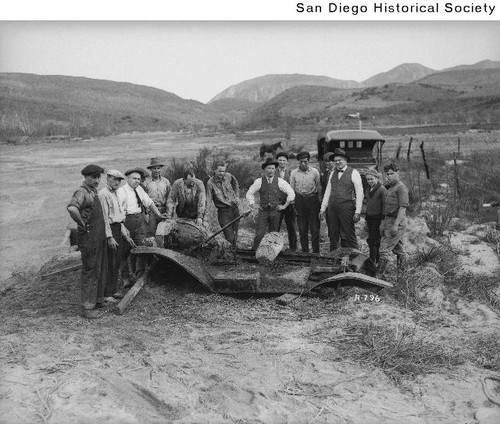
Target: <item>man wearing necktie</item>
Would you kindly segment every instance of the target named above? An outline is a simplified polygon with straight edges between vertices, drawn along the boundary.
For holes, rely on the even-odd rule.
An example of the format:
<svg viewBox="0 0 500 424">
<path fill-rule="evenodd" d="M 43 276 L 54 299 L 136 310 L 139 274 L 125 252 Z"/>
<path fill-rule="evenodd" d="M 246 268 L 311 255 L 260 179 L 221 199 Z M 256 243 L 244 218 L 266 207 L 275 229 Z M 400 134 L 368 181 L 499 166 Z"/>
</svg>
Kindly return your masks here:
<svg viewBox="0 0 500 424">
<path fill-rule="evenodd" d="M 147 231 L 145 219 L 145 212 L 149 209 L 160 219 L 166 219 L 167 215 L 160 212 L 153 201 L 140 185 L 145 172 L 142 168 L 135 168 L 126 171 L 127 183 L 117 190 L 117 195 L 125 214 L 125 226 L 130 233 L 130 237 L 137 246 L 142 245 Z M 127 281 L 128 271 L 127 259 L 130 254 L 130 247 L 126 246 L 122 256 L 122 265 L 121 267 L 124 286 L 130 285 L 130 281 Z M 139 278 L 145 270 L 145 259 L 139 256 L 132 263 L 132 269 L 135 273 L 135 277 Z"/>
<path fill-rule="evenodd" d="M 253 249 L 257 250 L 262 239 L 267 232 L 275 232 L 279 231 L 279 223 L 281 212 L 286 209 L 295 198 L 295 193 L 289 184 L 283 179 L 275 175 L 278 162 L 269 157 L 262 165 L 264 174 L 261 178 L 257 178 L 247 192 L 246 197 L 251 207 L 258 210 L 256 228 L 256 234 L 253 244 Z M 259 191 L 260 199 L 260 205 L 255 204 L 255 193 Z M 286 193 L 286 201 L 282 205 L 280 195 L 281 192 Z"/>
<path fill-rule="evenodd" d="M 335 168 L 329 179 L 324 195 L 320 211 L 320 219 L 323 219 L 327 210 L 330 230 L 330 251 L 336 250 L 339 246 L 339 241 L 341 237 L 341 231 L 343 235 L 342 246 L 358 249 L 358 245 L 355 230 L 355 223 L 359 221 L 362 207 L 363 197 L 363 189 L 361 176 L 357 170 L 347 165 L 348 157 L 344 150 L 338 148 L 333 151 L 333 157 Z"/>
</svg>

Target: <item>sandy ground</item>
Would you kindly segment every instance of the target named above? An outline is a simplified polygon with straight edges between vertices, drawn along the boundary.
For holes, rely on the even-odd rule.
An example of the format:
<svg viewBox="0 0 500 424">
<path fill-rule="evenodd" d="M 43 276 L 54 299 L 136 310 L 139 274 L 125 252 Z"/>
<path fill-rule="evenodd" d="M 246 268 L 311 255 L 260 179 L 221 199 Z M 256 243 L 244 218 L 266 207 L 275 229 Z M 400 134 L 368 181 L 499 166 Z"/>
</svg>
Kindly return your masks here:
<svg viewBox="0 0 500 424">
<path fill-rule="evenodd" d="M 132 136 L 122 136 L 108 140 L 91 140 L 84 147 L 63 143 L 58 146 L 2 147 L 2 177 L 12 182 L 2 193 L 0 253 L 2 261 L 0 344 L 0 422 L 5 423 L 295 423 L 475 423 L 474 414 L 480 408 L 496 412 L 500 409 L 488 401 L 482 387 L 483 378 L 498 374 L 500 365 L 478 356 L 476 339 L 497 334 L 500 328 L 498 312 L 485 304 L 448 293 L 442 286 L 443 277 L 432 267 L 410 271 L 428 275 L 428 302 L 420 309 L 404 308 L 394 291 L 381 292 L 379 301 L 363 300 L 364 290 L 351 288 L 333 297 L 303 296 L 287 306 L 279 306 L 273 297 L 232 297 L 207 293 L 187 279 L 175 279 L 158 272 L 121 317 L 109 311 L 101 320 L 89 321 L 78 316 L 79 271 L 42 280 L 37 273 L 41 264 L 65 249 L 56 246 L 61 241 L 67 219 L 64 207 L 80 178 L 74 172 L 98 154 L 103 164 L 121 156 L 119 149 L 131 144 Z M 371 325 L 395 329 L 414 328 L 418 335 L 443 347 L 451 357 L 461 358 L 455 365 L 426 373 L 395 379 L 373 361 L 360 361 L 345 351 L 352 327 Z M 450 240 L 462 249 L 459 254 L 464 270 L 498 276 L 498 257 L 491 245 L 477 238 L 477 230 L 453 234 Z M 145 164 L 150 156 L 165 156 L 165 145 L 176 151 L 174 136 L 154 134 L 147 136 L 148 152 L 134 150 Z M 416 221 L 408 244 L 430 246 L 433 242 L 422 235 L 422 222 Z M 184 140 L 182 151 L 187 154 L 206 140 L 193 140 L 191 145 Z M 134 164 L 122 159 L 120 169 Z"/>
</svg>

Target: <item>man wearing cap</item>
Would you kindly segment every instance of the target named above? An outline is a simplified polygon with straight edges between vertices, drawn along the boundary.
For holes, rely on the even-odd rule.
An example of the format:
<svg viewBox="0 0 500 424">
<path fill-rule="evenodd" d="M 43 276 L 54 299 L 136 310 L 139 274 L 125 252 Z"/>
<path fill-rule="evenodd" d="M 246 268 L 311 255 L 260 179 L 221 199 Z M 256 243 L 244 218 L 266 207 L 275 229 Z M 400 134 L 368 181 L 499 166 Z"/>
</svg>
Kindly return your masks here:
<svg viewBox="0 0 500 424">
<path fill-rule="evenodd" d="M 67 206 L 68 214 L 77 223 L 78 239 L 78 246 L 81 253 L 82 262 L 81 281 L 81 314 L 88 319 L 97 318 L 102 315 L 95 307 L 104 305 L 104 291 L 105 279 L 102 274 L 105 270 L 103 268 L 106 244 L 105 227 L 103 211 L 97 193 L 97 189 L 104 169 L 99 166 L 92 164 L 82 169 L 81 173 L 84 178 L 83 184 L 76 190 Z"/>
<path fill-rule="evenodd" d="M 178 218 L 190 219 L 195 220 L 197 225 L 202 225 L 206 206 L 206 194 L 204 185 L 202 181 L 196 178 L 194 172 L 189 169 L 184 172 L 183 177 L 176 180 L 173 184 L 167 200 L 167 217 L 173 217 L 175 212 Z"/>
<path fill-rule="evenodd" d="M 117 190 L 117 196 L 125 214 L 125 226 L 128 230 L 136 246 L 142 245 L 143 241 L 146 236 L 145 212 L 149 207 L 157 217 L 161 219 L 167 218 L 166 214 L 160 212 L 152 200 L 140 185 L 145 172 L 142 168 L 134 168 L 124 172 L 128 182 Z M 131 283 L 127 279 L 128 270 L 127 259 L 130 253 L 130 247 L 128 246 L 123 249 L 121 269 L 125 287 Z M 134 270 L 136 278 L 139 278 L 145 270 L 145 263 L 144 258 L 138 256 L 132 264 L 132 269 Z"/>
<path fill-rule="evenodd" d="M 170 184 L 169 180 L 161 175 L 161 171 L 164 165 L 158 158 L 151 158 L 150 164 L 147 168 L 151 171 L 151 177 L 146 179 L 143 185 L 145 191 L 153 201 L 160 212 L 165 214 L 167 206 L 167 200 L 170 190 Z M 155 236 L 157 227 L 159 220 L 152 210 L 148 210 L 149 217 L 147 235 L 148 237 Z"/>
<path fill-rule="evenodd" d="M 258 210 L 256 229 L 256 234 L 253 244 L 253 249 L 257 250 L 262 239 L 267 232 L 274 232 L 279 230 L 279 226 L 280 212 L 286 209 L 295 198 L 295 193 L 289 184 L 283 179 L 275 175 L 278 162 L 268 157 L 265 162 L 261 166 L 264 172 L 263 176 L 256 179 L 247 192 L 246 197 L 251 207 Z M 259 191 L 260 199 L 260 205 L 255 204 L 255 193 Z M 286 193 L 286 199 L 284 204 L 281 203 L 280 192 Z"/>
<path fill-rule="evenodd" d="M 379 250 L 381 237 L 380 230 L 380 225 L 383 219 L 383 213 L 384 201 L 387 190 L 379 181 L 380 177 L 379 173 L 374 169 L 368 169 L 365 174 L 369 189 L 366 194 L 366 213 L 365 218 L 368 231 L 367 245 L 368 243 L 370 259 L 377 265 L 379 261 Z"/>
<path fill-rule="evenodd" d="M 104 293 L 105 299 L 111 300 L 112 297 L 118 299 L 123 297 L 122 287 L 118 287 L 118 278 L 122 252 L 125 242 L 131 246 L 136 247 L 134 242 L 125 226 L 125 211 L 117 196 L 117 191 L 125 177 L 119 170 L 109 170 L 106 172 L 107 178 L 107 185 L 98 192 L 99 199 L 103 210 L 105 227 L 105 233 L 107 241 L 106 257 L 107 259 L 107 273 Z"/>
<path fill-rule="evenodd" d="M 348 158 L 344 150 L 337 148 L 333 153 L 335 168 L 331 175 L 321 204 L 320 219 L 324 219 L 326 210 L 328 210 L 328 218 L 331 226 L 330 251 L 336 250 L 339 246 L 341 231 L 345 238 L 342 242 L 343 247 L 348 247 L 358 249 L 358 244 L 355 232 L 355 223 L 359 221 L 362 207 L 363 197 L 363 189 L 361 177 L 357 170 L 347 165 Z"/>
<path fill-rule="evenodd" d="M 297 213 L 297 217 L 301 247 L 303 252 L 309 252 L 309 231 L 311 234 L 311 239 L 312 249 L 314 253 L 319 253 L 320 223 L 319 217 L 321 188 L 320 175 L 319 171 L 315 168 L 309 165 L 310 155 L 308 151 L 302 151 L 296 156 L 300 166 L 291 172 L 290 184 L 295 193 L 295 206 Z"/>
<path fill-rule="evenodd" d="M 382 235 L 380 246 L 380 251 L 379 272 L 380 278 L 384 278 L 390 255 L 391 252 L 397 255 L 397 263 L 398 267 L 404 268 L 406 264 L 406 255 L 403 244 L 403 238 L 407 225 L 406 210 L 409 204 L 409 196 L 407 187 L 400 181 L 399 170 L 399 166 L 394 162 L 384 165 L 384 171 L 387 177 L 387 181 L 386 185 L 387 189 L 384 202 L 384 219 L 381 224 L 380 231 Z"/>
<path fill-rule="evenodd" d="M 297 245 L 297 237 L 295 228 L 296 216 L 295 208 L 293 202 L 289 206 L 281 212 L 279 224 L 279 229 L 281 229 L 281 225 L 284 218 L 288 235 L 289 247 L 292 251 L 296 251 Z M 278 167 L 276 171 L 277 176 L 283 179 L 288 183 L 290 183 L 290 177 L 291 173 L 288 167 L 288 155 L 284 152 L 279 152 L 276 157 L 278 163 Z M 287 195 L 280 191 L 281 203 L 285 203 Z"/>
<path fill-rule="evenodd" d="M 214 173 L 207 182 L 206 191 L 206 210 L 203 224 L 208 227 L 208 218 L 213 208 L 217 209 L 218 222 L 222 228 L 240 216 L 238 204 L 239 194 L 239 186 L 238 182 L 234 176 L 226 171 L 226 162 L 218 160 L 214 164 Z M 225 239 L 231 243 L 235 248 L 236 245 L 239 222 L 238 220 L 224 230 L 223 231 Z"/>
</svg>

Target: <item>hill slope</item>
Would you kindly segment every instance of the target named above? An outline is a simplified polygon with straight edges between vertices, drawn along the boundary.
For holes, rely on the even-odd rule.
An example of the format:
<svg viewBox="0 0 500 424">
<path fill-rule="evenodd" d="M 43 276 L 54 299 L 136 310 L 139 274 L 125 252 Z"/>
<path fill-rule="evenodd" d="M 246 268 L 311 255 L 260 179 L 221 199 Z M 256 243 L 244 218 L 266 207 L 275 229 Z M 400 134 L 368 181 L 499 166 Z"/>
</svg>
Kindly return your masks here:
<svg viewBox="0 0 500 424">
<path fill-rule="evenodd" d="M 339 88 L 350 88 L 357 87 L 358 83 L 354 81 L 340 80 L 322 76 L 316 76 L 300 74 L 272 74 L 259 77 L 239 83 L 228 88 L 213 98 L 209 103 L 225 98 L 236 98 L 254 102 L 264 102 L 279 94 L 289 88 L 302 85 L 321 86 Z"/>
<path fill-rule="evenodd" d="M 365 87 L 376 86 L 393 83 L 407 83 L 415 81 L 428 75 L 436 72 L 435 70 L 416 63 L 406 63 L 398 66 L 386 72 L 380 73 L 362 82 L 361 85 Z"/>
<path fill-rule="evenodd" d="M 26 132 L 43 132 L 47 135 L 71 132 L 74 135 L 82 135 L 86 132 L 93 133 L 107 133 L 137 130 L 173 130 L 193 128 L 193 122 L 198 127 L 215 125 L 221 118 L 220 114 L 208 108 L 202 103 L 192 100 L 185 100 L 174 94 L 155 88 L 127 83 L 117 82 L 79 77 L 59 76 L 46 76 L 16 73 L 0 73 L 0 112 L 4 117 L 4 122 L 19 126 L 24 126 Z"/>
</svg>

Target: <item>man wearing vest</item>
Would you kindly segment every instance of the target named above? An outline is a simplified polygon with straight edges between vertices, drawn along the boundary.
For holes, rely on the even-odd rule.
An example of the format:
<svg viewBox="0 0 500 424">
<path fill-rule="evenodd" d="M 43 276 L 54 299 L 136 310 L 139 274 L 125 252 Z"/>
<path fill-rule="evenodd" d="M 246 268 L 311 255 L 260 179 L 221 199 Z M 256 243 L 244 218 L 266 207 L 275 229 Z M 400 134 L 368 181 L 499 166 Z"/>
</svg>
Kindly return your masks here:
<svg viewBox="0 0 500 424">
<path fill-rule="evenodd" d="M 335 168 L 331 175 L 325 191 L 320 211 L 320 219 L 325 218 L 325 213 L 328 209 L 328 219 L 330 223 L 330 251 L 336 250 L 339 246 L 341 230 L 345 238 L 342 243 L 343 247 L 348 247 L 358 249 L 358 245 L 355 230 L 355 223 L 359 221 L 362 207 L 363 197 L 363 189 L 361 177 L 357 170 L 347 166 L 348 157 L 343 149 L 335 149 L 333 153 Z"/>
<path fill-rule="evenodd" d="M 297 217 L 301 247 L 303 252 L 309 252 L 309 240 L 308 233 L 311 232 L 311 239 L 312 251 L 319 254 L 320 222 L 319 216 L 320 206 L 320 197 L 321 191 L 320 174 L 317 169 L 309 165 L 310 153 L 306 151 L 302 151 L 296 156 L 300 166 L 291 172 L 290 184 L 295 193 L 295 207 L 297 211 Z"/>
<path fill-rule="evenodd" d="M 264 172 L 263 178 L 257 178 L 247 192 L 246 197 L 251 207 L 255 206 L 255 193 L 259 191 L 260 199 L 260 203 L 258 206 L 258 211 L 256 227 L 256 234 L 252 248 L 256 251 L 262 239 L 267 232 L 274 232 L 279 230 L 279 222 L 281 211 L 285 210 L 295 198 L 294 192 L 288 183 L 283 179 L 275 175 L 278 163 L 269 157 L 262 165 Z M 284 204 L 281 204 L 280 195 L 281 192 L 286 193 L 286 200 Z"/>
<path fill-rule="evenodd" d="M 281 225 L 284 218 L 287 231 L 290 251 L 296 251 L 297 245 L 297 237 L 295 228 L 296 216 L 295 206 L 292 202 L 286 209 L 281 212 L 279 223 L 279 229 L 281 229 Z M 276 160 L 278 161 L 277 176 L 283 179 L 290 184 L 290 177 L 291 173 L 287 165 L 288 163 L 288 155 L 284 152 L 277 153 Z M 280 191 L 281 201 L 282 205 L 286 202 L 286 194 Z"/>
</svg>

